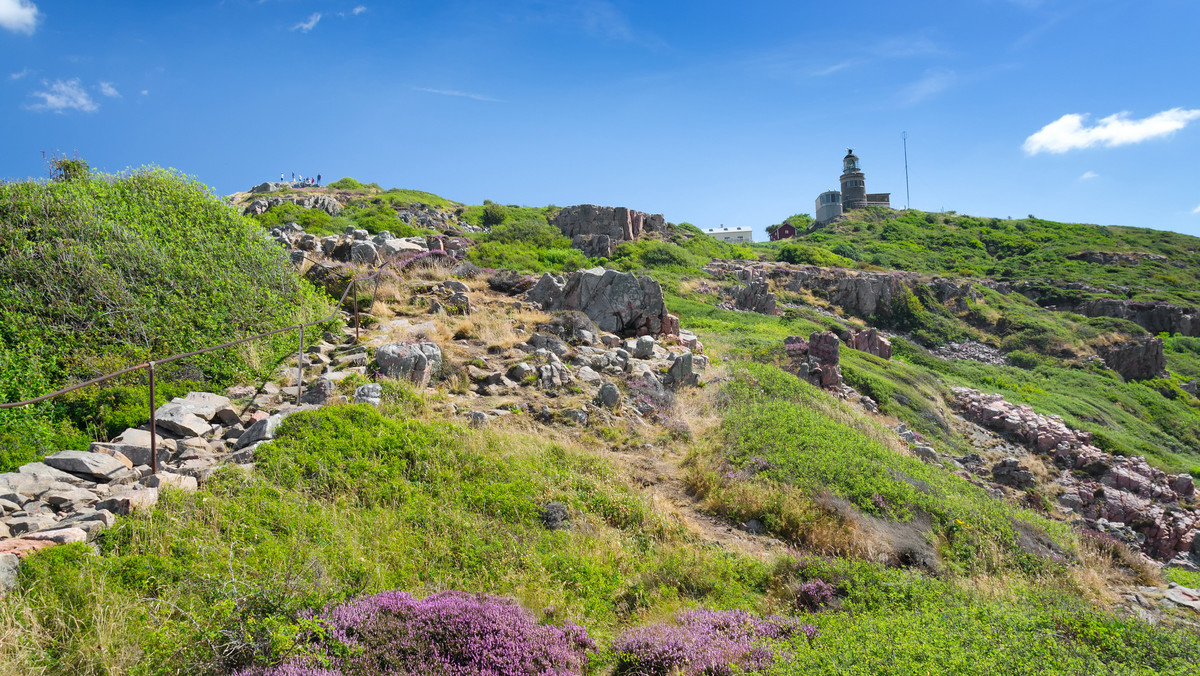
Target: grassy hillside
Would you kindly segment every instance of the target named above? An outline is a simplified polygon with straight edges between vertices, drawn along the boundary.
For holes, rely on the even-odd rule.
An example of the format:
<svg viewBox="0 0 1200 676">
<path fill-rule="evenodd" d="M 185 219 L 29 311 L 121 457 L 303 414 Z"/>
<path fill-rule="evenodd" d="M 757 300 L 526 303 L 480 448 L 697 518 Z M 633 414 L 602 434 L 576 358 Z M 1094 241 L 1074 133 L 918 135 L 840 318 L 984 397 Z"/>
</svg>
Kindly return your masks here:
<svg viewBox="0 0 1200 676">
<path fill-rule="evenodd" d="M 191 350 L 328 313 L 326 303 L 292 271 L 284 252 L 252 221 L 238 215 L 200 183 L 171 171 L 144 168 L 119 177 L 85 173 L 49 181 L 0 184 L 0 396 L 7 401 L 22 399 L 152 358 Z M 86 429 L 87 422 L 99 422 L 92 405 L 72 408 L 66 399 L 28 410 L 0 410 L 0 469 L 6 469 L 67 445 L 86 445 L 88 433 L 103 434 L 103 429 Z M 241 349 L 199 356 L 162 367 L 163 395 L 172 396 L 172 380 L 189 381 L 186 387 L 227 384 L 274 365 L 274 355 L 292 344 L 286 337 Z M 128 390 L 106 397 L 110 409 L 135 406 L 144 412 L 145 397 Z M 91 389 L 73 400 L 104 401 L 105 394 Z M 140 374 L 116 385 L 139 386 L 145 377 Z"/>
<path fill-rule="evenodd" d="M 1082 290 L 1065 294 L 1062 299 L 1076 302 L 1089 297 L 1120 297 L 1138 300 L 1156 300 L 1188 305 L 1200 304 L 1200 238 L 1164 231 L 1139 228 L 1061 223 L 1030 217 L 1022 219 L 981 218 L 962 215 L 874 209 L 849 212 L 845 220 L 798 234 L 794 241 L 807 244 L 858 263 L 885 268 L 1059 286 L 1059 282 L 1075 282 L 1106 289 L 1106 293 Z M 1069 258 L 1087 252 L 1150 254 L 1167 258 L 1113 264 L 1093 263 Z M 770 243 L 762 248 L 778 250 L 787 243 Z"/>
</svg>

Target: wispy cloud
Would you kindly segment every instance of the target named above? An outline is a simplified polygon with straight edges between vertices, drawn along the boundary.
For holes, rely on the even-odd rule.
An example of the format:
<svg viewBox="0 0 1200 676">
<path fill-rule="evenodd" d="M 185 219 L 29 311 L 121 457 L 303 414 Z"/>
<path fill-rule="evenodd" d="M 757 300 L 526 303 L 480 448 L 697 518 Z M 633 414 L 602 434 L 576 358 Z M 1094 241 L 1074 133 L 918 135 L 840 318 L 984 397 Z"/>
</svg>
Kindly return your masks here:
<svg viewBox="0 0 1200 676">
<path fill-rule="evenodd" d="M 948 89 L 954 82 L 957 76 L 953 70 L 943 69 L 932 69 L 926 71 L 922 77 L 901 89 L 898 96 L 899 102 L 903 105 L 915 105 Z"/>
<path fill-rule="evenodd" d="M 29 0 L 0 0 L 0 27 L 15 32 L 32 35 L 36 29 L 40 16 L 37 6 Z"/>
<path fill-rule="evenodd" d="M 438 89 L 434 88 L 414 87 L 413 90 L 416 91 L 448 96 L 467 98 L 480 101 L 489 102 L 502 102 L 501 100 L 483 95 L 474 93 L 455 90 Z"/>
<path fill-rule="evenodd" d="M 319 22 L 323 13 L 317 12 L 309 16 L 309 18 L 305 21 L 297 24 L 290 29 L 293 31 L 299 30 L 304 33 L 310 32 Z"/>
<path fill-rule="evenodd" d="M 61 113 L 67 110 L 78 110 L 84 112 L 94 112 L 100 107 L 86 91 L 77 77 L 69 80 L 57 80 L 52 83 L 42 81 L 47 90 L 33 92 L 32 96 L 42 100 L 27 107 L 31 110 Z"/>
<path fill-rule="evenodd" d="M 1193 214 L 1200 214 L 1200 205 L 1199 205 L 1190 212 Z"/>
<path fill-rule="evenodd" d="M 140 91 L 140 95 L 145 96 L 149 95 L 149 90 L 145 89 L 144 89 Z"/>
<path fill-rule="evenodd" d="M 363 13 L 367 11 L 367 7 L 360 5 L 353 8 L 351 14 L 356 16 Z"/>
<path fill-rule="evenodd" d="M 12 73 L 8 76 L 10 80 L 18 80 L 28 75 L 32 72 L 28 67 L 24 67 L 21 71 Z"/>
<path fill-rule="evenodd" d="M 101 94 L 107 97 L 116 98 L 120 98 L 121 95 L 111 82 L 100 82 L 99 87 Z"/>
<path fill-rule="evenodd" d="M 632 41 L 634 37 L 632 29 L 627 19 L 612 3 L 605 0 L 587 0 L 577 3 L 576 10 L 585 31 L 592 35 L 613 40 L 626 41 Z"/>
<path fill-rule="evenodd" d="M 1086 181 L 1100 177 L 1099 174 L 1089 170 L 1087 171 L 1079 177 L 1079 181 Z"/>
<path fill-rule="evenodd" d="M 856 63 L 852 60 L 846 60 L 829 66 L 818 69 L 812 72 L 812 76 L 824 77 L 849 68 Z"/>
<path fill-rule="evenodd" d="M 1193 109 L 1173 108 L 1142 119 L 1130 119 L 1129 112 L 1121 112 L 1101 119 L 1094 125 L 1086 126 L 1087 114 L 1066 114 L 1027 138 L 1022 147 L 1029 156 L 1044 152 L 1058 154 L 1078 149 L 1085 149 L 1095 146 L 1114 147 L 1138 143 L 1156 138 L 1167 136 L 1186 127 L 1192 120 L 1200 119 L 1200 110 Z"/>
</svg>

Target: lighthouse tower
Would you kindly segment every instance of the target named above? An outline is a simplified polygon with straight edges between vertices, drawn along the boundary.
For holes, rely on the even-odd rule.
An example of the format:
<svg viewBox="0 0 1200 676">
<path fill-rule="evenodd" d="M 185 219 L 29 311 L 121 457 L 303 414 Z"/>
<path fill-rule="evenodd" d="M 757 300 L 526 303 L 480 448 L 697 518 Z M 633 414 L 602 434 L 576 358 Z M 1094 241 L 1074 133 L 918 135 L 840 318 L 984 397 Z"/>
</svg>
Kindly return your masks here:
<svg viewBox="0 0 1200 676">
<path fill-rule="evenodd" d="M 847 154 L 843 159 L 843 172 L 840 178 L 842 201 L 842 206 L 844 210 L 864 208 L 867 206 L 867 196 L 865 190 L 865 176 L 861 169 L 858 158 L 853 152 L 853 148 L 847 148 Z"/>
</svg>

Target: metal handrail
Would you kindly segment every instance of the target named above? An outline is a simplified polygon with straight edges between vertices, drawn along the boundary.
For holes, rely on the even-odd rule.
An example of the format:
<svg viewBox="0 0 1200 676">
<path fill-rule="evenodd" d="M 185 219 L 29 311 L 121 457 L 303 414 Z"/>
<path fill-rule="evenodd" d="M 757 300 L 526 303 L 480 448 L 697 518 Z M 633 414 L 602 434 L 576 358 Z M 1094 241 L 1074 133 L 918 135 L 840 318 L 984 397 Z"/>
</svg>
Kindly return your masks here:
<svg viewBox="0 0 1200 676">
<path fill-rule="evenodd" d="M 0 403 L 0 409 L 14 408 L 40 402 L 133 372 L 144 369 L 149 373 L 150 444 L 151 466 L 153 473 L 159 472 L 156 442 L 155 403 L 155 366 L 185 358 L 234 346 L 246 342 L 299 328 L 298 362 L 297 367 L 298 377 L 296 402 L 299 406 L 303 388 L 303 331 L 305 327 L 325 323 L 337 317 L 348 293 L 354 290 L 354 321 L 356 342 L 360 337 L 360 327 L 357 288 L 360 279 L 356 276 L 351 278 L 350 283 L 337 302 L 334 311 L 327 317 L 308 322 L 296 324 L 220 344 L 145 362 L 110 373 L 34 398 L 16 402 Z M 372 306 L 377 295 L 380 274 L 394 261 L 388 260 L 360 281 L 375 281 L 372 297 Z M 304 259 L 324 268 L 330 268 L 304 255 Z"/>
</svg>

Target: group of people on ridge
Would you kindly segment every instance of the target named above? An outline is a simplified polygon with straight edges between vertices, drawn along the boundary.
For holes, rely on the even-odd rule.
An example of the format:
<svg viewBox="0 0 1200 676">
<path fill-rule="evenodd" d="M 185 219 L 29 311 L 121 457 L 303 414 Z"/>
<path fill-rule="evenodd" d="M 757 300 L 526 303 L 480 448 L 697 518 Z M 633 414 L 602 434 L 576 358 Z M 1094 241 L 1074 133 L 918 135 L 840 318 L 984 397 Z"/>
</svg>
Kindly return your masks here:
<svg viewBox="0 0 1200 676">
<path fill-rule="evenodd" d="M 315 178 L 311 177 L 305 179 L 302 175 L 298 175 L 294 172 L 292 172 L 292 183 L 299 182 L 306 185 L 315 187 L 320 185 L 321 181 L 321 174 L 318 173 Z M 285 182 L 285 173 L 281 171 L 280 182 Z"/>
</svg>

